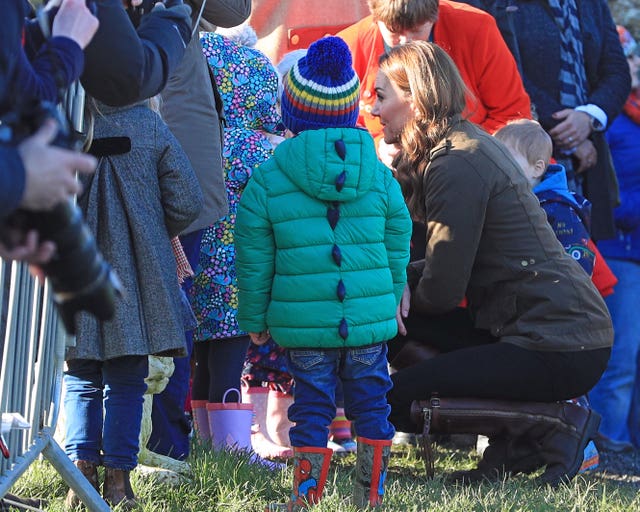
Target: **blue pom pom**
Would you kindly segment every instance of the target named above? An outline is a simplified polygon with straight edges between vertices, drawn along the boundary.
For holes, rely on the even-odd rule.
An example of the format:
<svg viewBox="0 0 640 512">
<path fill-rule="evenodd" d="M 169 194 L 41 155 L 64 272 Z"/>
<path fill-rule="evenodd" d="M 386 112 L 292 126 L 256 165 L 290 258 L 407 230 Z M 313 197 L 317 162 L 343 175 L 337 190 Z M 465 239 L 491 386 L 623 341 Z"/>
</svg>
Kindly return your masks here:
<svg viewBox="0 0 640 512">
<path fill-rule="evenodd" d="M 352 57 L 348 46 L 340 37 L 330 36 L 321 39 L 313 43 L 309 48 L 307 54 L 304 58 L 309 69 L 314 75 L 318 75 L 327 76 L 336 79 L 341 78 L 346 71 L 350 72 L 352 68 Z"/>
</svg>

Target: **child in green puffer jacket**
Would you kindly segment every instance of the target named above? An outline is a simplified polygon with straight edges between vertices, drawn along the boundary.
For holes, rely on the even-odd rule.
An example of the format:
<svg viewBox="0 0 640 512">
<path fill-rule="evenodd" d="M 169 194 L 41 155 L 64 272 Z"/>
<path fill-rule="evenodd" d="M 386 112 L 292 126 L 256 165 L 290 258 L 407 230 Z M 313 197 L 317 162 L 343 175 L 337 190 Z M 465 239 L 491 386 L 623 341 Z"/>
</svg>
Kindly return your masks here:
<svg viewBox="0 0 640 512">
<path fill-rule="evenodd" d="M 236 266 L 239 289 L 238 322 L 256 344 L 263 344 L 270 336 L 287 351 L 288 364 L 295 381 L 294 403 L 289 410 L 289 419 L 296 424 L 289 430 L 295 458 L 293 494 L 288 504 L 271 504 L 266 510 L 300 510 L 321 498 L 332 451 L 327 447 L 328 427 L 335 415 L 335 389 L 338 379 L 343 383 L 346 411 L 354 423 L 359 442 L 353 503 L 361 507 L 381 505 L 393 429 L 388 420 L 389 408 L 385 395 L 392 385 L 387 371 L 386 342 L 397 334 L 396 314 L 405 283 L 412 223 L 399 186 L 389 169 L 378 161 L 372 137 L 366 131 L 355 127 L 358 113 L 359 82 L 351 65 L 351 56 L 345 43 L 337 37 L 328 37 L 315 42 L 284 78 L 281 119 L 294 137 L 280 143 L 273 156 L 256 170 L 240 201 L 236 222 Z"/>
</svg>

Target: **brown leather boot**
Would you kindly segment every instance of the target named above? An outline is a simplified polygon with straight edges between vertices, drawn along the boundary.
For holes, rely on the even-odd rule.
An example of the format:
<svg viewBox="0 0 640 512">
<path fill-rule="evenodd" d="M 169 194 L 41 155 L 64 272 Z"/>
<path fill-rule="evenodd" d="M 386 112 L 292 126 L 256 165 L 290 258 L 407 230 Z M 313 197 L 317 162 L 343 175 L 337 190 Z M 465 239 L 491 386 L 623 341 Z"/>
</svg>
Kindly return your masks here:
<svg viewBox="0 0 640 512">
<path fill-rule="evenodd" d="M 130 484 L 129 471 L 105 467 L 105 478 L 103 486 L 103 499 L 113 507 L 120 505 L 120 510 L 132 510 L 136 508 L 137 502 Z"/>
<path fill-rule="evenodd" d="M 537 479 L 538 483 L 550 485 L 554 487 L 562 483 L 567 483 L 578 473 L 584 458 L 584 449 L 589 442 L 597 433 L 601 419 L 600 415 L 590 409 L 572 403 L 560 402 L 557 405 L 557 418 L 561 420 L 561 424 L 549 429 L 540 440 L 541 454 L 546 464 L 546 468 L 543 474 Z"/>
<path fill-rule="evenodd" d="M 507 478 L 521 473 L 528 474 L 533 472 L 545 464 L 535 444 L 525 437 L 509 438 L 502 436 L 495 436 L 489 439 L 489 443 L 475 469 L 456 471 L 447 476 L 447 481 L 456 483 L 469 484 L 484 481 L 501 481 Z"/>
<path fill-rule="evenodd" d="M 83 460 L 75 460 L 73 463 L 94 488 L 99 492 L 98 485 L 98 474 L 97 469 L 98 465 L 96 463 Z M 73 489 L 69 489 L 64 504 L 66 510 L 73 510 L 81 506 L 82 502 Z"/>
<path fill-rule="evenodd" d="M 471 476 L 495 473 L 500 477 L 504 474 L 529 473 L 546 464 L 546 469 L 538 482 L 554 486 L 569 481 L 577 474 L 583 459 L 584 449 L 592 437 L 597 433 L 600 417 L 595 411 L 569 402 L 524 402 L 466 398 L 445 398 L 433 397 L 428 401 L 413 402 L 411 417 L 423 429 L 425 441 L 425 458 L 428 476 L 434 474 L 428 439 L 429 434 L 475 433 L 487 435 L 492 439 L 503 438 L 507 441 L 488 453 L 486 462 L 479 464 L 479 471 Z"/>
</svg>

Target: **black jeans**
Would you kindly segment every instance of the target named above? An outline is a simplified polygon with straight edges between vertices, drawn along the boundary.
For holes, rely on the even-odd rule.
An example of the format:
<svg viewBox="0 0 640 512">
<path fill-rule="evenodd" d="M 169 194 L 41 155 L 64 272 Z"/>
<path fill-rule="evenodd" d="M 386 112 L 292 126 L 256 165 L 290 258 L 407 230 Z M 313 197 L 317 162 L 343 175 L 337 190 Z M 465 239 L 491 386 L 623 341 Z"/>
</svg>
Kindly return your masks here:
<svg viewBox="0 0 640 512">
<path fill-rule="evenodd" d="M 610 353 L 610 348 L 583 351 L 559 352 L 530 350 L 499 340 L 486 331 L 474 329 L 467 312 L 462 308 L 451 313 L 439 316 L 411 315 L 407 322 L 408 335 L 391 341 L 388 346 L 400 345 L 408 339 L 427 342 L 443 352 L 435 357 L 399 371 L 392 375 L 393 388 L 387 396 L 392 409 L 389 419 L 399 431 L 411 432 L 416 430 L 409 417 L 411 401 L 428 399 L 435 392 L 444 397 L 466 397 L 528 401 L 549 402 L 574 398 L 587 393 L 596 383 L 606 368 Z"/>
</svg>

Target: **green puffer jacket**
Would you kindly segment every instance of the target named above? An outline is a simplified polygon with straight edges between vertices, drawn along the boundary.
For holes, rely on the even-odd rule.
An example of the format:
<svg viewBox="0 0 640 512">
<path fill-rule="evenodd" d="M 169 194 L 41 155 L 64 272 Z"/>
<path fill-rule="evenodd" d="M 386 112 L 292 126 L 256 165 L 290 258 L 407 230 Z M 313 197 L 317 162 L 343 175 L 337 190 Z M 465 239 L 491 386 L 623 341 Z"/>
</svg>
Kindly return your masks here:
<svg viewBox="0 0 640 512">
<path fill-rule="evenodd" d="M 272 158 L 257 169 L 244 192 L 238 209 L 235 229 L 236 265 L 239 289 L 238 323 L 247 333 L 269 330 L 276 343 L 289 348 L 333 348 L 365 346 L 391 339 L 397 332 L 395 313 L 405 284 L 412 225 L 400 188 L 390 170 L 378 161 L 372 137 L 365 131 L 355 128 L 330 128 L 304 132 L 279 144 Z"/>
</svg>

